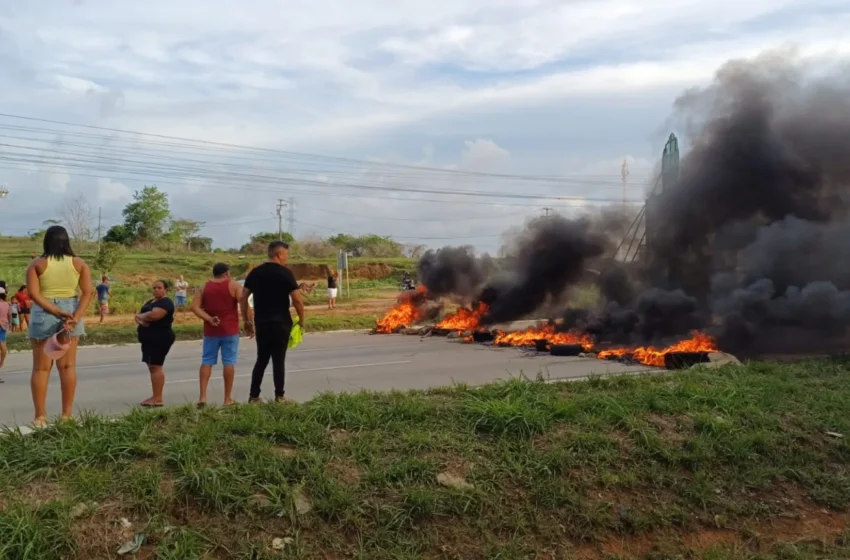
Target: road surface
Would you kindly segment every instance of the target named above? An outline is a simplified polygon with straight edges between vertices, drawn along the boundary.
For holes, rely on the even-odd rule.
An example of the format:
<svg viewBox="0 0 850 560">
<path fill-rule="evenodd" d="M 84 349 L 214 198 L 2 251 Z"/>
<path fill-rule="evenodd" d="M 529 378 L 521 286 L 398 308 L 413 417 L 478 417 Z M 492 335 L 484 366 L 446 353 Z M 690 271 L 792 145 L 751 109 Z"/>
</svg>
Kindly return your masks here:
<svg viewBox="0 0 850 560">
<path fill-rule="evenodd" d="M 342 391 L 406 389 L 423 389 L 460 383 L 476 385 L 520 375 L 535 377 L 539 372 L 552 379 L 573 378 L 596 374 L 613 374 L 640 371 L 649 369 L 589 358 L 569 358 L 535 355 L 513 348 L 493 348 L 436 338 L 396 335 L 369 335 L 351 332 L 306 334 L 302 344 L 287 355 L 287 397 L 301 402 L 322 391 Z M 123 412 L 150 395 L 149 378 L 137 345 L 114 347 L 81 347 L 78 354 L 78 383 L 76 405 L 79 409 L 111 414 Z M 0 385 L 0 425 L 25 425 L 32 421 L 31 395 L 29 386 L 31 353 L 11 353 L 0 375 L 6 382 Z M 198 369 L 201 351 L 201 341 L 175 343 L 165 365 L 166 376 L 165 399 L 167 405 L 185 404 L 197 399 Z M 250 372 L 255 356 L 255 346 L 252 340 L 242 339 L 234 393 L 237 400 L 247 400 Z M 60 391 L 58 377 L 54 369 L 51 375 L 47 409 L 51 417 L 60 413 Z M 223 390 L 220 367 L 215 368 L 208 395 L 211 403 L 221 401 Z M 274 396 L 270 365 L 263 384 L 264 397 Z"/>
</svg>

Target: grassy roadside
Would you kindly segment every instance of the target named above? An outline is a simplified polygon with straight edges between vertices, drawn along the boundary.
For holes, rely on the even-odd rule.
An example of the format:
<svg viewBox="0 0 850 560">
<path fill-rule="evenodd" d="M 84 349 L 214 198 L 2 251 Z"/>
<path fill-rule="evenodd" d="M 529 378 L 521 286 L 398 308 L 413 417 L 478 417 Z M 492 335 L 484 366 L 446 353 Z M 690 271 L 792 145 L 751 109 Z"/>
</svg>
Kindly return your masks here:
<svg viewBox="0 0 850 560">
<path fill-rule="evenodd" d="M 368 329 L 375 325 L 375 315 L 321 316 L 307 319 L 307 332 L 321 332 L 352 329 Z M 80 339 L 80 346 L 116 344 L 130 344 L 137 343 L 136 326 L 116 326 L 104 325 L 88 329 L 86 336 Z M 186 324 L 174 324 L 174 330 L 178 340 L 198 340 L 202 338 L 202 322 Z M 29 350 L 30 344 L 25 333 L 8 333 L 7 342 L 9 350 Z"/>
<path fill-rule="evenodd" d="M 114 558 L 118 547 L 137 533 L 145 537 L 138 557 L 169 559 L 220 558 L 506 559 L 625 558 L 849 558 L 850 452 L 850 437 L 850 361 L 822 361 L 791 365 L 754 364 L 717 370 L 697 369 L 667 376 L 607 379 L 567 384 L 513 381 L 473 390 L 463 387 L 417 393 L 323 395 L 305 404 L 246 406 L 198 411 L 188 408 L 132 413 L 112 423 L 96 416 L 23 436 L 12 434 L 0 440 L 0 559 Z"/>
</svg>

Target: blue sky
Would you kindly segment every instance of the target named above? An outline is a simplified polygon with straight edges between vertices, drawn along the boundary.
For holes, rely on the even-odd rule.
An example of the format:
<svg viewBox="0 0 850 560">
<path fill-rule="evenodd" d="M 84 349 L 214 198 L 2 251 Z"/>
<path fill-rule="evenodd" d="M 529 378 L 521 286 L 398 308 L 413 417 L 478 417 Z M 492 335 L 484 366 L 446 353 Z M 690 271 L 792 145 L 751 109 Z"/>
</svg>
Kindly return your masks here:
<svg viewBox="0 0 850 560">
<path fill-rule="evenodd" d="M 343 231 L 391 234 L 404 241 L 438 246 L 458 241 L 491 251 L 499 244 L 499 232 L 550 206 L 582 206 L 580 201 L 501 199 L 500 192 L 583 197 L 598 205 L 621 197 L 620 166 L 624 158 L 630 162 L 629 199 L 640 200 L 667 135 L 672 102 L 684 89 L 707 84 L 723 62 L 793 45 L 805 57 L 846 57 L 850 49 L 844 30 L 850 29 L 850 5 L 846 1 L 548 0 L 314 1 L 274 0 L 152 0 L 143 4 L 102 0 L 0 0 L 0 106 L 4 113 L 164 135 L 379 162 L 512 175 L 565 175 L 569 182 L 475 177 L 360 164 L 279 156 L 274 166 L 281 183 L 244 191 L 244 180 L 211 185 L 204 180 L 151 177 L 47 163 L 0 163 L 0 179 L 11 191 L 3 205 L 0 233 L 21 233 L 58 214 L 64 201 L 83 192 L 110 222 L 117 219 L 131 192 L 154 181 L 170 193 L 174 214 L 207 222 L 206 233 L 222 246 L 240 245 L 252 231 L 277 227 L 271 212 L 276 198 L 296 197 L 297 236 Z M 357 191 L 339 184 L 350 183 L 493 192 L 493 199 L 441 195 L 432 203 L 427 195 Z M 174 164 L 139 147 L 138 156 L 161 167 Z M 311 180 L 309 184 L 291 178 L 287 165 Z M 44 133 L 66 142 L 56 129 Z M 0 118 L 0 126 L 22 123 Z"/>
</svg>

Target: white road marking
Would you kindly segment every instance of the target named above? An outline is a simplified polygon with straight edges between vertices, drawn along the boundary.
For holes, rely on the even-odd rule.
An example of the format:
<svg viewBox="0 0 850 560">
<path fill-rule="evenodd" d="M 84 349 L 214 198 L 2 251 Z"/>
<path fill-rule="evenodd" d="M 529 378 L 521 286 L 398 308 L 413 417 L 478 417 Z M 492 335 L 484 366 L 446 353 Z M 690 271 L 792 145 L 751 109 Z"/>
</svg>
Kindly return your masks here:
<svg viewBox="0 0 850 560">
<path fill-rule="evenodd" d="M 286 370 L 287 374 L 303 372 L 329 371 L 333 370 L 349 369 L 378 366 L 407 364 L 411 363 L 410 359 L 405 361 L 398 361 L 382 362 L 362 364 L 355 364 L 303 369 Z M 197 377 L 194 378 L 169 381 L 166 381 L 165 384 L 191 383 L 198 383 L 199 381 Z M 237 378 L 251 377 L 252 373 L 235 375 L 234 377 Z M 210 378 L 213 380 L 219 380 L 224 379 L 220 376 Z"/>
</svg>

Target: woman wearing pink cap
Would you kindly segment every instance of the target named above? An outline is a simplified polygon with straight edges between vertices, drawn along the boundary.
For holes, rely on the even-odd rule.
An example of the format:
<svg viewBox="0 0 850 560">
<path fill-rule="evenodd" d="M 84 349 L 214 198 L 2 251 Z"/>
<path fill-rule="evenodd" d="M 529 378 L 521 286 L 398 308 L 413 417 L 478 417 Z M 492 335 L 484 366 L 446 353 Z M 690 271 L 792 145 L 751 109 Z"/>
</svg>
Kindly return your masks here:
<svg viewBox="0 0 850 560">
<path fill-rule="evenodd" d="M 47 420 L 46 399 L 50 371 L 55 360 L 60 378 L 62 397 L 62 419 L 73 418 L 73 405 L 76 387 L 76 356 L 79 337 L 85 334 L 82 318 L 92 298 L 94 290 L 88 265 L 73 253 L 67 231 L 62 226 L 52 226 L 46 230 L 43 242 L 43 254 L 32 261 L 26 272 L 26 286 L 33 304 L 28 333 L 33 349 L 33 364 L 31 388 L 35 412 L 34 426 L 44 426 Z"/>
</svg>

